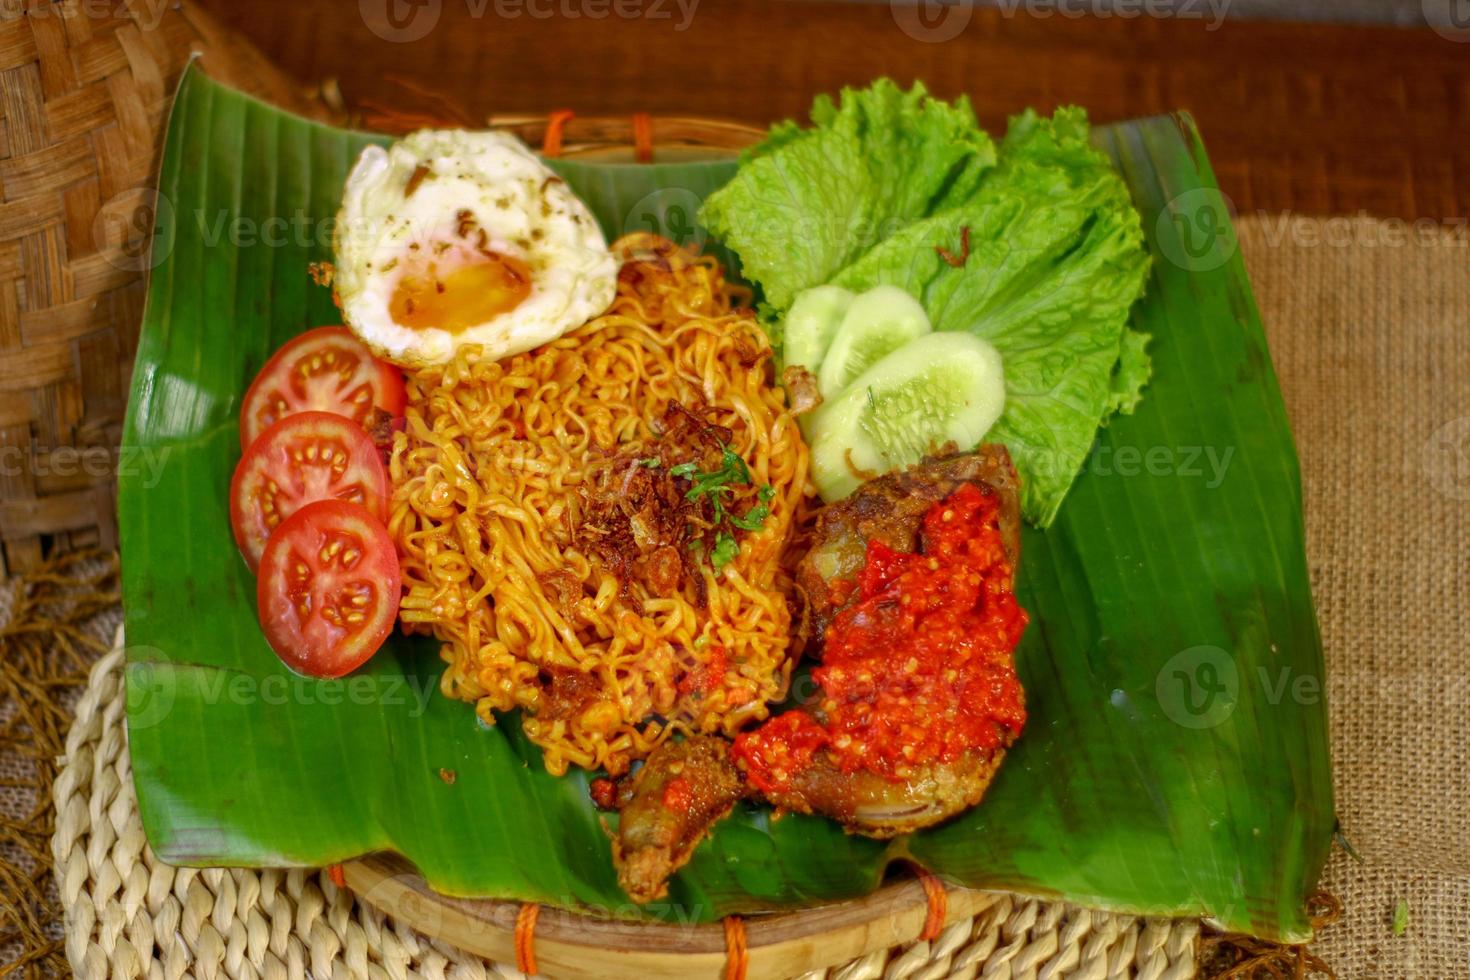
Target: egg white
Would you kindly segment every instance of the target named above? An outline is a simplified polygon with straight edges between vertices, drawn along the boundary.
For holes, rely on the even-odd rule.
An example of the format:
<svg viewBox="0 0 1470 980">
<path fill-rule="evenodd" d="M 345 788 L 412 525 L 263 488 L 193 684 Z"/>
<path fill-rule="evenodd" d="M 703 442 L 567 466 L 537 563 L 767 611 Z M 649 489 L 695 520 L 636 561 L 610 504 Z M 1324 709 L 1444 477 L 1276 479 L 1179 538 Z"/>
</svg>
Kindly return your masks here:
<svg viewBox="0 0 1470 980">
<path fill-rule="evenodd" d="M 346 325 L 380 356 L 410 368 L 447 363 L 462 345 L 480 345 L 483 357 L 498 358 L 528 350 L 555 339 L 606 310 L 615 296 L 618 265 L 588 207 L 520 141 L 504 133 L 424 129 L 385 148 L 374 146 L 363 150 L 348 176 L 334 236 L 336 292 Z M 479 247 L 520 260 L 530 269 L 530 291 L 517 307 L 457 332 L 431 327 L 407 327 L 395 321 L 389 306 L 400 277 L 413 268 L 421 268 L 428 255 L 469 255 Z"/>
</svg>

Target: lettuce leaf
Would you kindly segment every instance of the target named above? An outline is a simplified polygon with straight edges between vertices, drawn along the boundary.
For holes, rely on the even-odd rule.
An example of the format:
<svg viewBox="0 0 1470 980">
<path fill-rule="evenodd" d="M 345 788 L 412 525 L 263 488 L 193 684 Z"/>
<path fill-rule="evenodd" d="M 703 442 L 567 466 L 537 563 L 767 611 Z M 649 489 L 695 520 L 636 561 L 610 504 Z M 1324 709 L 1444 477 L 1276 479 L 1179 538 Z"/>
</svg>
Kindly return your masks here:
<svg viewBox="0 0 1470 980">
<path fill-rule="evenodd" d="M 1003 356 L 1007 391 L 1006 408 L 986 439 L 1007 445 L 1021 475 L 1024 517 L 1041 528 L 1050 524 L 1088 452 L 1098 426 L 1116 410 L 1133 407 L 1149 371 L 1143 336 L 1127 329 L 1128 310 L 1141 293 L 1149 264 L 1139 220 L 1122 181 L 1089 142 L 1086 117 L 1080 110 L 1064 109 L 1047 121 L 1028 111 L 1012 121 L 995 170 L 968 202 L 903 228 L 836 275 L 834 282 L 857 292 L 886 283 L 905 289 L 923 304 L 936 330 L 969 330 L 994 344 Z M 959 268 L 939 256 L 937 246 L 958 257 L 967 234 L 970 254 Z"/>
<path fill-rule="evenodd" d="M 1142 390 L 1151 375 L 1151 359 L 1146 350 L 1151 336 L 1128 328 L 1124 334 L 1120 350 L 1120 359 L 1113 373 L 1108 410 L 1105 415 L 1104 425 L 1112 413 L 1131 415 L 1143 397 Z"/>
<path fill-rule="evenodd" d="M 979 128 L 967 99 L 949 103 L 930 98 L 922 83 L 906 91 L 885 79 L 864 90 L 843 89 L 839 105 L 819 96 L 810 114 L 815 127 L 803 130 L 792 121 L 777 125 L 765 141 L 747 152 L 735 179 L 708 198 L 700 213 L 701 223 L 738 253 L 745 278 L 758 282 L 770 307 L 784 312 L 800 291 L 825 282 L 897 228 L 970 197 L 997 156 L 992 140 Z"/>
<path fill-rule="evenodd" d="M 1091 143 L 1087 115 L 1078 108 L 1061 108 L 1049 119 L 1029 111 L 1013 118 L 992 167 L 981 152 L 972 112 L 963 101 L 951 107 L 926 97 L 921 86 L 905 94 L 887 81 L 861 93 L 844 90 L 840 106 L 820 97 L 813 108 L 811 130 L 785 122 L 749 154 L 733 181 L 710 198 L 702 217 L 707 225 L 739 254 L 746 275 L 766 292 L 760 318 L 778 343 L 779 318 L 801 290 L 830 281 L 858 292 L 885 283 L 903 288 L 922 303 L 936 330 L 968 330 L 994 344 L 1004 357 L 1007 406 L 986 439 L 1008 445 L 1021 477 L 1023 514 L 1035 526 L 1049 526 L 1086 458 L 1098 428 L 1115 412 L 1132 413 L 1150 373 L 1146 335 L 1128 329 L 1129 309 L 1143 291 L 1150 264 L 1139 219 L 1123 181 Z"/>
</svg>

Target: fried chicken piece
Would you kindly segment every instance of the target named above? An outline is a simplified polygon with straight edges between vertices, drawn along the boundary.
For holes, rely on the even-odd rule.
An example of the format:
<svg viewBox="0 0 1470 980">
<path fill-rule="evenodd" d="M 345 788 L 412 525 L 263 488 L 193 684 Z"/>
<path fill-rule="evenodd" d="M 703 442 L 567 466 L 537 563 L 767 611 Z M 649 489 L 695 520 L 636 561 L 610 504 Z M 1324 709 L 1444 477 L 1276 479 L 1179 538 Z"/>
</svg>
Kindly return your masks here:
<svg viewBox="0 0 1470 980">
<path fill-rule="evenodd" d="M 808 600 L 812 639 L 818 643 L 839 611 L 851 601 L 850 584 L 864 565 L 868 540 L 878 540 L 899 552 L 921 551 L 920 530 L 924 512 L 965 482 L 991 488 L 1002 496 L 999 525 L 1009 560 L 1015 565 L 1020 551 L 1020 517 L 1017 475 L 1005 447 L 987 443 L 974 451 L 926 461 L 907 470 L 888 474 L 862 486 L 850 496 L 824 508 L 818 517 L 811 548 L 798 565 L 796 581 Z"/>
<path fill-rule="evenodd" d="M 1003 749 L 984 756 L 968 754 L 950 763 L 919 766 L 902 782 L 893 782 L 869 771 L 841 772 L 826 755 L 819 755 L 812 766 L 797 776 L 788 792 L 767 794 L 768 801 L 781 808 L 804 813 L 818 813 L 836 820 L 849 830 L 877 839 L 886 839 L 940 823 L 978 804 L 1004 759 Z M 1008 748 L 1015 738 L 1009 737 L 1005 744 Z"/>
<path fill-rule="evenodd" d="M 1001 497 L 997 522 L 1005 555 L 1012 569 L 1019 555 L 1020 524 L 1017 477 L 1005 448 L 987 445 L 972 453 L 926 461 L 913 469 L 875 479 L 845 500 L 826 507 L 819 518 L 811 550 L 799 565 L 798 584 L 809 595 L 818 638 L 839 612 L 857 598 L 850 584 L 865 564 L 868 539 L 876 539 L 901 552 L 923 551 L 922 522 L 927 510 L 966 483 Z M 712 824 L 725 816 L 742 795 L 758 796 L 730 757 L 728 742 L 705 737 L 661 745 L 649 758 L 624 800 L 614 855 L 622 885 L 637 902 L 664 895 L 667 878 L 684 863 Z M 853 832 L 884 839 L 939 823 L 979 803 L 1016 735 L 1005 732 L 996 750 L 969 752 L 950 762 L 918 765 L 900 782 L 866 770 L 842 772 L 828 753 L 820 753 L 783 788 L 765 793 L 763 797 L 783 809 L 829 816 Z M 697 806 L 679 809 L 679 793 L 670 801 L 665 788 L 674 774 L 707 789 Z M 803 708 L 820 724 L 827 723 L 818 704 Z"/>
<path fill-rule="evenodd" d="M 744 780 L 729 757 L 730 742 L 715 736 L 692 736 L 682 741 L 669 741 L 659 745 L 631 780 L 631 790 L 624 790 L 619 829 L 612 848 L 621 886 L 633 900 L 641 904 L 661 898 L 667 893 L 667 879 L 688 860 L 696 846 L 714 824 L 725 817 L 747 792 Z"/>
</svg>

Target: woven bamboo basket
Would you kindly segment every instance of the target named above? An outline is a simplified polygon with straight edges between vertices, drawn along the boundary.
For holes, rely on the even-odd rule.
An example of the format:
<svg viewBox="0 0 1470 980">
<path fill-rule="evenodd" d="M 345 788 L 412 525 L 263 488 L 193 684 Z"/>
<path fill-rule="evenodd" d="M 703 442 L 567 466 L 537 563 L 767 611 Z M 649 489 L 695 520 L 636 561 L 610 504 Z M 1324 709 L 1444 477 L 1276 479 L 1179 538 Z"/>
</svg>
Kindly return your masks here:
<svg viewBox="0 0 1470 980">
<path fill-rule="evenodd" d="M 181 71 L 196 53 L 213 76 L 298 112 L 320 117 L 321 111 L 248 43 L 228 33 L 199 8 L 186 3 L 91 4 L 80 0 L 23 0 L 0 9 L 0 341 L 0 578 L 34 566 L 48 553 L 87 545 L 116 546 L 114 494 L 122 421 L 137 338 L 152 222 L 152 189 L 169 102 Z"/>
<path fill-rule="evenodd" d="M 19 10 L 0 13 L 0 371 L 0 579 L 35 566 L 49 554 L 86 546 L 116 547 L 115 486 L 118 467 L 128 465 L 128 453 L 118 446 L 141 314 L 152 225 L 153 184 L 171 95 L 185 63 L 198 54 L 211 75 L 298 113 L 320 118 L 326 110 L 270 64 L 260 53 L 191 3 L 95 5 L 79 0 L 25 0 Z M 760 134 L 749 127 L 697 119 L 574 118 L 567 114 L 497 117 L 490 122 L 554 153 L 610 159 L 687 159 L 739 149 Z M 445 110 L 445 100 L 405 87 L 405 103 L 416 97 L 434 107 L 434 114 L 396 107 L 369 116 L 367 121 L 389 132 L 433 124 L 485 125 Z"/>
</svg>

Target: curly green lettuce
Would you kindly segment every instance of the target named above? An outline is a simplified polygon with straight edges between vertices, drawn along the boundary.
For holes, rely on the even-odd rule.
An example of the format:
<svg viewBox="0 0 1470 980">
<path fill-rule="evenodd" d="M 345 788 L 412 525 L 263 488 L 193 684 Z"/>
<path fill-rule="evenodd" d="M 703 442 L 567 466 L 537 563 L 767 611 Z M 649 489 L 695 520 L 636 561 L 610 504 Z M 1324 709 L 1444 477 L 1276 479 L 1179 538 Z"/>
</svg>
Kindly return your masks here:
<svg viewBox="0 0 1470 980">
<path fill-rule="evenodd" d="M 1028 112 L 1012 121 L 996 168 L 968 202 L 905 227 L 834 276 L 834 282 L 857 292 L 883 283 L 901 287 L 921 301 L 936 330 L 967 330 L 991 342 L 1002 353 L 1007 391 L 1006 410 L 985 438 L 1007 445 L 1022 477 L 1022 508 L 1027 519 L 1042 528 L 1050 524 L 1087 455 L 1097 429 L 1114 411 L 1131 411 L 1150 372 L 1143 336 L 1127 329 L 1129 307 L 1142 293 L 1149 265 L 1139 221 L 1125 187 L 1103 156 L 1089 146 L 1086 116 L 1079 110 L 1060 110 L 1050 121 Z M 968 242 L 965 261 L 954 265 Z"/>
<path fill-rule="evenodd" d="M 768 305 L 784 311 L 800 291 L 825 282 L 895 230 L 968 197 L 997 157 L 992 139 L 979 128 L 967 99 L 949 103 L 930 98 L 921 83 L 906 91 L 884 79 L 865 90 L 844 90 L 839 105 L 822 95 L 810 111 L 814 128 L 802 129 L 791 121 L 775 126 L 766 140 L 745 153 L 737 178 L 706 200 L 699 219 L 713 234 L 737 250 L 745 278 L 760 284 Z"/>
<path fill-rule="evenodd" d="M 831 176 L 801 150 L 820 144 L 826 158 L 845 152 L 888 174 L 906 174 L 914 160 L 900 151 L 886 159 L 838 124 L 844 115 L 819 99 L 815 130 L 782 126 L 715 198 L 715 229 L 740 256 L 746 273 L 766 291 L 767 319 L 779 317 L 799 290 L 828 281 L 859 292 L 884 283 L 903 288 L 922 303 L 936 330 L 966 330 L 991 342 L 1003 356 L 1007 398 L 1005 410 L 985 439 L 1007 445 L 1022 478 L 1022 513 L 1040 528 L 1052 523 L 1100 428 L 1115 412 L 1132 413 L 1151 371 L 1145 335 L 1128 328 L 1129 309 L 1142 293 L 1150 265 L 1139 220 L 1123 181 L 1090 142 L 1087 117 L 1080 109 L 1062 109 L 1048 119 L 1029 111 L 1013 118 L 994 165 L 941 187 L 916 190 L 899 211 L 891 206 L 899 192 L 891 186 L 880 195 L 845 184 L 843 193 L 870 194 L 869 209 L 908 216 L 859 249 L 850 242 L 810 241 L 780 234 L 746 235 L 745 228 L 765 226 L 757 213 L 766 209 L 772 175 L 781 174 L 783 216 L 832 207 Z M 794 273 L 777 259 L 792 253 L 821 260 L 799 259 Z M 927 154 L 927 148 L 900 140 L 905 153 Z M 891 83 L 878 83 L 877 91 L 892 92 Z M 933 176 L 921 162 L 913 171 Z M 849 200 L 848 214 L 863 210 Z"/>
</svg>

